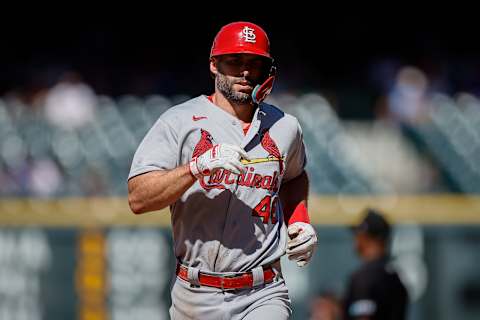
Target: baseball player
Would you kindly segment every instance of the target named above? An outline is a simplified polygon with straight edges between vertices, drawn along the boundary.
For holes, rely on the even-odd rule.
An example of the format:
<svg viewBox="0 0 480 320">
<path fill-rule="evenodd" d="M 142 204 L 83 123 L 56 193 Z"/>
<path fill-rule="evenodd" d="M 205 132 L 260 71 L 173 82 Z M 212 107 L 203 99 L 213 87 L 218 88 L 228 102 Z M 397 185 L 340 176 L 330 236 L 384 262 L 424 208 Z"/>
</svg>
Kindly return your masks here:
<svg viewBox="0 0 480 320">
<path fill-rule="evenodd" d="M 308 178 L 305 170 L 306 158 L 301 129 L 297 119 L 272 105 L 262 102 L 272 89 L 275 73 L 267 35 L 260 26 L 248 22 L 236 22 L 224 26 L 215 37 L 210 56 L 210 71 L 215 80 L 215 92 L 209 96 L 202 95 L 169 109 L 156 122 L 146 135 L 134 155 L 128 182 L 130 207 L 136 215 L 170 206 L 175 257 L 178 261 L 175 278 L 172 284 L 170 315 L 172 319 L 287 319 L 291 313 L 288 291 L 282 276 L 279 259 L 285 253 L 301 267 L 308 263 L 316 247 L 317 236 L 309 221 L 307 210 Z"/>
</svg>

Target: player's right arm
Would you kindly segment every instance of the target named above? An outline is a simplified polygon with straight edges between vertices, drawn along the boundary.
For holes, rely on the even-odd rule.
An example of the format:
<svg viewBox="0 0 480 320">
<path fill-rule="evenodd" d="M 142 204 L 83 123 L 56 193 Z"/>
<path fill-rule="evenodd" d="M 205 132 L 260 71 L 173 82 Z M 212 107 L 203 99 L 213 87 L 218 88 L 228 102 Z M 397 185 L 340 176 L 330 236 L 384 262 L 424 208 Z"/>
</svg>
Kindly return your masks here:
<svg viewBox="0 0 480 320">
<path fill-rule="evenodd" d="M 135 214 L 139 214 L 162 209 L 177 201 L 184 192 L 193 185 L 196 179 L 192 174 L 188 165 L 184 165 L 171 170 L 158 170 L 145 173 L 131 178 L 128 182 L 128 199 L 130 208 Z"/>
<path fill-rule="evenodd" d="M 189 164 L 183 165 L 171 170 L 156 170 L 135 176 L 128 181 L 129 203 L 131 209 L 135 214 L 139 214 L 151 211 L 160 210 L 172 204 L 180 198 L 184 192 L 192 186 L 197 179 L 202 179 L 219 169 L 224 169 L 236 174 L 240 174 L 246 170 L 240 160 L 242 158 L 249 160 L 248 154 L 240 147 L 228 144 L 218 144 L 199 156 L 192 159 Z"/>
</svg>

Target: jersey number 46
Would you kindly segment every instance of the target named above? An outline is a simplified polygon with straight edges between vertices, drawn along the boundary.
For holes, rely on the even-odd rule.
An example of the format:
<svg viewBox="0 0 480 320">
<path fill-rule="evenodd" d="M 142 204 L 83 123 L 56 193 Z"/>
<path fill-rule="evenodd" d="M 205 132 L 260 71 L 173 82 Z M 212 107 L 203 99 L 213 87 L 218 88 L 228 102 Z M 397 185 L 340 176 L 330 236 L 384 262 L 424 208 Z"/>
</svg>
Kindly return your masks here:
<svg viewBox="0 0 480 320">
<path fill-rule="evenodd" d="M 253 208 L 252 212 L 252 216 L 256 216 L 261 217 L 264 224 L 268 224 L 268 222 L 271 218 L 271 223 L 274 224 L 277 222 L 277 209 L 276 211 L 278 200 L 278 196 L 267 195 Z"/>
</svg>

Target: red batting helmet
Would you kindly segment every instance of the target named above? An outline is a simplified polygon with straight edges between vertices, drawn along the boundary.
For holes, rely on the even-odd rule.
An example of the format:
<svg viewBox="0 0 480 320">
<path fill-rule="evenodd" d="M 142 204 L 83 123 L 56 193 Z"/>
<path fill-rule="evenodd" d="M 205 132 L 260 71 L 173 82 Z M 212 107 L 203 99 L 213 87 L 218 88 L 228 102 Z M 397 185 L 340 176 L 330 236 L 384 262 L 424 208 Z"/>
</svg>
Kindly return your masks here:
<svg viewBox="0 0 480 320">
<path fill-rule="evenodd" d="M 211 49 L 210 58 L 217 56 L 226 54 L 247 53 L 263 56 L 272 59 L 270 52 L 270 46 L 268 37 L 265 31 L 259 26 L 253 23 L 247 22 L 233 22 L 222 27 L 221 29 L 217 34 L 215 38 Z"/>
</svg>

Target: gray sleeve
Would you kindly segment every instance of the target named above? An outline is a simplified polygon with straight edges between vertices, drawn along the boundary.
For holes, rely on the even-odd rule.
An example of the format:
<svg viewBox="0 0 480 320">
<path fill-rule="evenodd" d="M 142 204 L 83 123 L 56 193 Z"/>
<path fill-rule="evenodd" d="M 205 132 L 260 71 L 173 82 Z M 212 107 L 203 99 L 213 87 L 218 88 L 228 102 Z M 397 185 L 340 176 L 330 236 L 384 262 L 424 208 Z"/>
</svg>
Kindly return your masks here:
<svg viewBox="0 0 480 320">
<path fill-rule="evenodd" d="M 128 178 L 129 179 L 133 177 L 150 171 L 174 169 L 177 165 L 177 155 L 178 145 L 177 134 L 172 127 L 160 118 L 156 122 L 143 139 L 135 153 Z"/>
<path fill-rule="evenodd" d="M 295 178 L 301 174 L 304 170 L 307 163 L 306 151 L 303 139 L 303 135 L 302 130 L 297 120 L 296 123 L 296 131 L 294 140 L 290 151 L 287 155 L 285 173 L 282 182 L 286 182 Z"/>
</svg>

